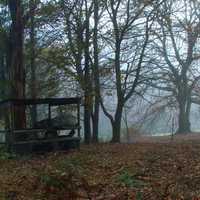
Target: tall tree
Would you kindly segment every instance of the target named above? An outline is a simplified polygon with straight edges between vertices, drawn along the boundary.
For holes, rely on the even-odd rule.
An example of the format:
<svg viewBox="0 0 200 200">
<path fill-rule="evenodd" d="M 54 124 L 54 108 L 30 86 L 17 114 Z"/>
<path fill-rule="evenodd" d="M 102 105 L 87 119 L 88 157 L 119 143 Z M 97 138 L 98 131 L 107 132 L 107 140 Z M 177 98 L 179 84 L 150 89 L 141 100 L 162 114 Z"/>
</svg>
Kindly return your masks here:
<svg viewBox="0 0 200 200">
<path fill-rule="evenodd" d="M 98 142 L 99 124 L 99 117 L 100 99 L 100 92 L 99 67 L 99 52 L 98 37 L 99 33 L 98 35 L 99 16 L 99 2 L 98 0 L 94 0 L 94 24 L 93 39 L 94 57 L 93 69 L 94 87 L 94 96 L 95 98 L 94 103 L 94 107 L 93 122 L 93 142 Z"/>
<path fill-rule="evenodd" d="M 37 97 L 37 88 L 36 71 L 36 67 L 35 63 L 36 55 L 36 39 L 35 22 L 35 17 L 36 1 L 34 0 L 30 0 L 29 4 L 30 4 L 30 39 L 30 60 L 31 78 L 31 89 L 30 87 L 31 94 L 31 98 L 36 99 Z M 31 112 L 31 114 L 33 125 L 35 124 L 37 117 L 37 115 L 36 106 L 33 106 Z"/>
<path fill-rule="evenodd" d="M 157 23 L 155 31 L 156 38 L 154 38 L 154 55 L 151 54 L 152 60 L 154 60 L 155 68 L 152 72 L 151 85 L 157 89 L 165 91 L 166 98 L 170 104 L 178 108 L 179 112 L 178 117 L 178 126 L 177 133 L 187 133 L 191 131 L 190 122 L 190 115 L 191 105 L 194 101 L 194 89 L 200 79 L 200 75 L 197 68 L 200 53 L 197 47 L 199 35 L 200 35 L 200 26 L 199 7 L 200 5 L 198 1 L 182 0 L 176 1 L 166 1 L 158 11 Z"/>
<path fill-rule="evenodd" d="M 24 21 L 23 14 L 22 1 L 20 0 L 8 0 L 8 4 L 10 12 L 11 19 L 12 21 L 10 29 L 9 40 L 9 60 L 8 67 L 9 69 L 11 86 L 10 97 L 13 98 L 21 99 L 25 98 L 25 72 L 23 58 L 23 54 L 24 32 Z M 16 108 L 15 113 L 15 124 L 16 128 L 21 128 L 25 127 L 25 109 L 21 108 L 23 109 Z"/>
<path fill-rule="evenodd" d="M 62 1 L 61 7 L 62 7 L 64 14 L 64 18 L 66 23 L 66 27 L 65 31 L 68 39 L 67 44 L 67 50 L 71 56 L 70 61 L 75 68 L 77 74 L 76 77 L 81 88 L 83 92 L 84 100 L 84 140 L 86 144 L 90 144 L 92 137 L 91 130 L 91 121 L 93 101 L 93 86 L 91 65 L 90 46 L 91 33 L 90 30 L 90 20 L 92 13 L 92 5 L 89 1 L 85 0 L 80 0 L 73 2 L 68 2 Z M 65 66 L 68 67 L 70 66 Z"/>
<path fill-rule="evenodd" d="M 148 43 L 150 26 L 149 25 L 149 16 L 147 17 L 144 16 L 144 12 L 145 8 L 150 4 L 148 2 L 144 3 L 139 1 L 133 2 L 129 0 L 124 1 L 120 0 L 109 0 L 111 1 L 106 1 L 105 6 L 107 10 L 110 20 L 109 26 L 112 26 L 112 29 L 108 31 L 109 35 L 106 41 L 110 43 L 113 50 L 111 54 L 115 58 L 109 58 L 113 67 L 114 71 L 114 84 L 116 91 L 116 97 L 117 101 L 115 110 L 113 114 L 108 112 L 105 105 L 102 100 L 101 103 L 102 107 L 105 114 L 110 120 L 112 125 L 112 142 L 120 142 L 121 125 L 123 109 L 126 103 L 136 91 L 136 89 L 140 83 L 141 71 L 142 71 L 144 56 L 145 58 L 145 51 Z M 140 34 L 132 32 L 134 29 L 141 32 Z M 133 50 L 130 45 L 132 39 Z M 142 20 L 142 22 L 138 23 L 137 19 L 138 20 Z M 129 46 L 128 44 L 129 39 Z"/>
<path fill-rule="evenodd" d="M 1 97 L 2 99 L 8 97 L 8 90 L 7 86 L 8 80 L 8 72 L 7 68 L 8 54 L 7 55 L 8 51 L 8 33 L 5 27 L 4 28 L 4 23 L 3 21 L 5 20 L 4 16 L 1 15 L 5 14 L 1 11 L 0 16 L 0 72 L 0 82 L 2 87 L 1 90 Z"/>
<path fill-rule="evenodd" d="M 89 50 L 90 46 L 90 26 L 89 28 L 90 22 L 90 16 L 91 14 L 89 10 L 89 5 L 87 0 L 84 0 L 85 12 L 85 32 L 84 51 L 84 63 L 85 61 L 84 69 L 85 67 L 84 74 L 84 116 L 84 127 L 85 137 L 85 141 L 88 145 L 91 141 L 91 125 L 92 101 L 92 92 L 91 77 L 90 58 L 90 54 Z"/>
</svg>

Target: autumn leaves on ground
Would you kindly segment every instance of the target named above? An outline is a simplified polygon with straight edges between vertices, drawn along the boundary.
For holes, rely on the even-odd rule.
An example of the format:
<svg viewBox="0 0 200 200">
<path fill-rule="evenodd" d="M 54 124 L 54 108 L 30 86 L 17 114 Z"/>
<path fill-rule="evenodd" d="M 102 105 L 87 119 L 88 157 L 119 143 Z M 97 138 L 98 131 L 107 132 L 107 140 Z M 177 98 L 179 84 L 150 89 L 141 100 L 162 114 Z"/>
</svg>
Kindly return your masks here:
<svg viewBox="0 0 200 200">
<path fill-rule="evenodd" d="M 88 146 L 81 146 L 80 150 L 28 157 L 17 157 L 11 158 L 6 154 L 2 154 L 0 162 L 0 200 L 71 200 L 79 199 L 106 200 L 121 200 L 125 199 L 140 200 L 147 199 L 160 200 L 191 199 L 195 200 L 200 199 L 200 142 L 192 142 L 176 143 L 176 142 L 160 144 L 152 143 L 122 144 L 104 144 Z"/>
</svg>

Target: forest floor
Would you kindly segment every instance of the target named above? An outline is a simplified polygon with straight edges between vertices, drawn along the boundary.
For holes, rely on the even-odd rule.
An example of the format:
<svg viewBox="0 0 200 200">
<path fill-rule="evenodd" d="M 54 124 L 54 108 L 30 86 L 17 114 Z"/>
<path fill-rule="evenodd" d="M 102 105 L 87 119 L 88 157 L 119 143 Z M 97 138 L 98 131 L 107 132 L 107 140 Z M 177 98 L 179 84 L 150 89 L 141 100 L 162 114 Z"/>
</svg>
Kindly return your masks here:
<svg viewBox="0 0 200 200">
<path fill-rule="evenodd" d="M 87 146 L 81 146 L 80 150 L 75 150 L 67 152 L 53 153 L 43 155 L 20 157 L 14 157 L 3 153 L 0 158 L 0 200 L 85 200 L 129 200 L 189 200 L 200 200 L 200 140 L 187 140 L 168 142 L 139 142 L 132 144 L 103 144 Z"/>
</svg>

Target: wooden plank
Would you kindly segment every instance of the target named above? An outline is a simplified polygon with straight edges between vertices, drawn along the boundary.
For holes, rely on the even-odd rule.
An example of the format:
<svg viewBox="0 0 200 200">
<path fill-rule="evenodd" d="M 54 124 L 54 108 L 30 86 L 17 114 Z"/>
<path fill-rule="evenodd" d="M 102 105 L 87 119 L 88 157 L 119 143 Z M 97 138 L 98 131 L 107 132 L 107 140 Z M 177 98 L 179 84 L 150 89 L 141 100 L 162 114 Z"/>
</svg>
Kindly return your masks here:
<svg viewBox="0 0 200 200">
<path fill-rule="evenodd" d="M 75 140 L 79 141 L 78 140 L 80 141 L 80 138 L 78 137 L 70 137 L 64 136 L 60 136 L 57 138 L 53 138 L 43 139 L 39 140 L 41 139 L 34 140 L 24 141 L 13 142 L 13 144 L 25 144 L 38 143 L 42 144 L 43 143 L 55 142 L 58 141 L 56 142 L 63 141 L 77 141 Z"/>
</svg>

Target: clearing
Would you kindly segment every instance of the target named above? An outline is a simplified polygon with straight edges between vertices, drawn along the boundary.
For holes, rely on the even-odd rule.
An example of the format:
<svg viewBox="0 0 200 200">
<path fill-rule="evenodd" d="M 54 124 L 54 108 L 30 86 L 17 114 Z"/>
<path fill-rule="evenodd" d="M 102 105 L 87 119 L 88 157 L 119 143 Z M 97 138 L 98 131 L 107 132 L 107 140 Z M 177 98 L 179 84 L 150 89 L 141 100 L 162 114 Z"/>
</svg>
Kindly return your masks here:
<svg viewBox="0 0 200 200">
<path fill-rule="evenodd" d="M 80 150 L 28 157 L 18 158 L 9 158 L 9 155 L 2 153 L 0 160 L 0 200 L 71 200 L 81 199 L 104 200 L 141 200 L 145 199 L 150 200 L 196 200 L 200 199 L 200 140 L 195 139 L 187 141 L 181 140 L 170 142 L 138 142 L 134 144 L 103 144 L 87 146 L 81 146 Z"/>
</svg>

